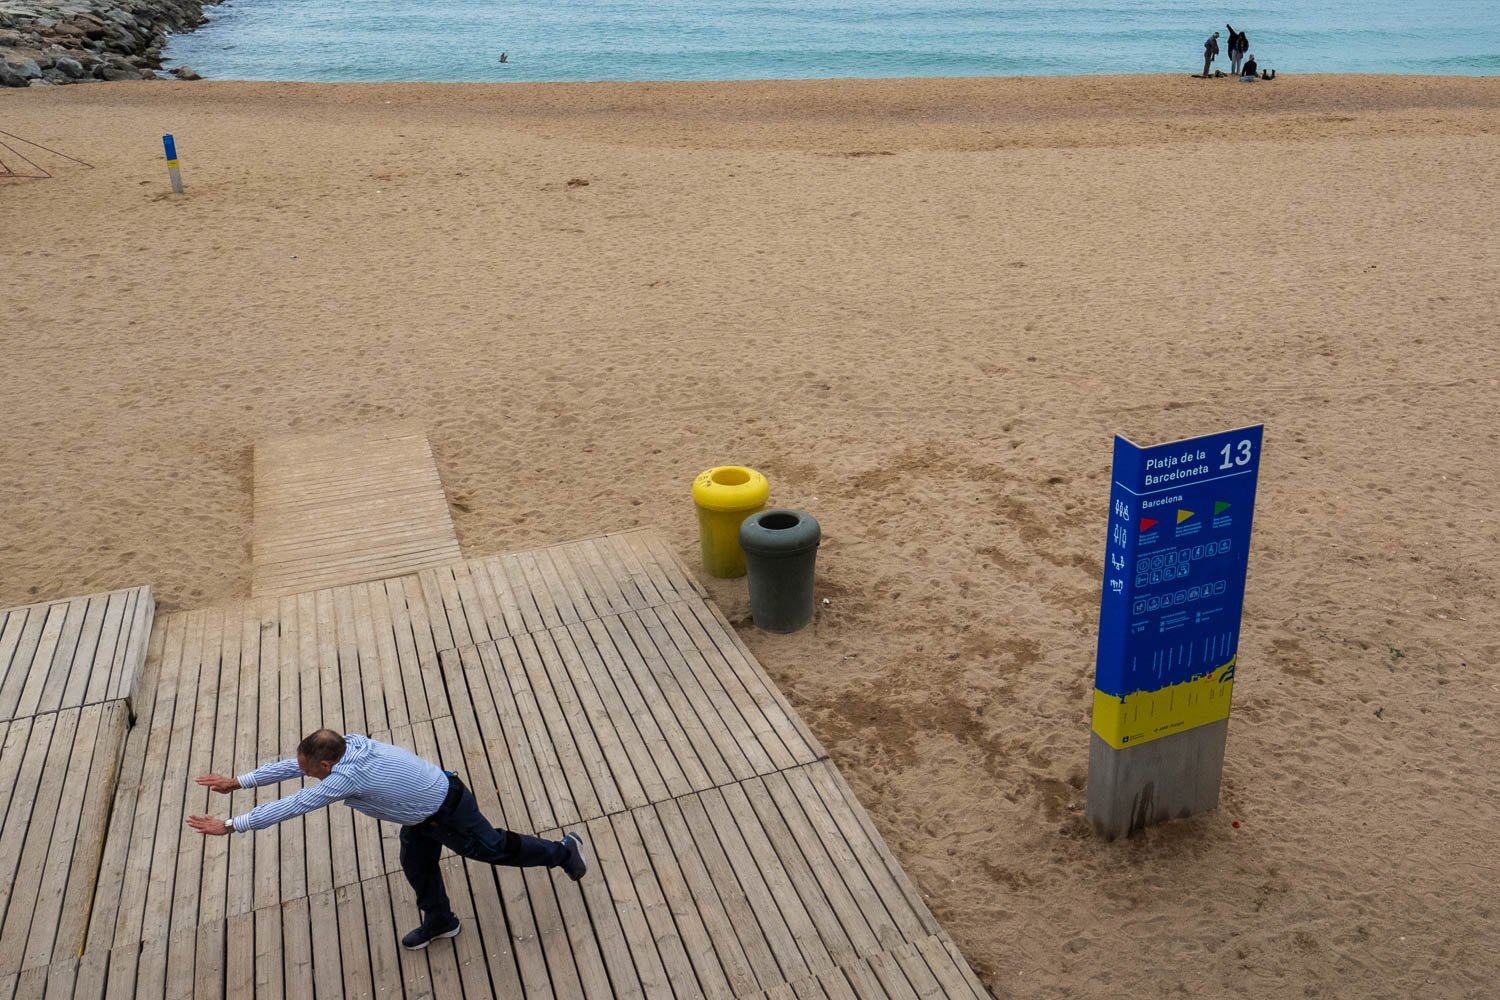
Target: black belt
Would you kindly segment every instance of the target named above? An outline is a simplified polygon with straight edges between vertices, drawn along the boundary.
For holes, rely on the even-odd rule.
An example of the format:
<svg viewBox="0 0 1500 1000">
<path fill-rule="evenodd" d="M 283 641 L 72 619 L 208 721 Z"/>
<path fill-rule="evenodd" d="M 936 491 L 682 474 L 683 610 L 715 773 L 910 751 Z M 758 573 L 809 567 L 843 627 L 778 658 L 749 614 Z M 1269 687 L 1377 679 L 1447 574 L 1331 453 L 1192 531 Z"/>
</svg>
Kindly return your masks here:
<svg viewBox="0 0 1500 1000">
<path fill-rule="evenodd" d="M 424 824 L 432 824 L 441 822 L 447 819 L 456 808 L 462 796 L 466 789 L 460 777 L 455 772 L 445 772 L 449 780 L 449 789 L 442 803 L 436 811 L 423 821 Z"/>
</svg>

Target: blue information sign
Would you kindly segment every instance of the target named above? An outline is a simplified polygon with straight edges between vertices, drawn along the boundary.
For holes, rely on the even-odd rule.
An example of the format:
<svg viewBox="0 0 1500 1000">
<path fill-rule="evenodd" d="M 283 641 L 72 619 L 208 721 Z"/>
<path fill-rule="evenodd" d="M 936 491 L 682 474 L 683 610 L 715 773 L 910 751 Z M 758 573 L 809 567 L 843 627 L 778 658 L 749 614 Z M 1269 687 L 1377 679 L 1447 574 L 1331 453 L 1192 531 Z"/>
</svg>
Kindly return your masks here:
<svg viewBox="0 0 1500 1000">
<path fill-rule="evenodd" d="M 1092 728 L 1107 744 L 1120 749 L 1229 717 L 1263 428 L 1255 426 L 1144 449 L 1117 435 L 1114 442 L 1113 479 L 1097 656 Z"/>
</svg>

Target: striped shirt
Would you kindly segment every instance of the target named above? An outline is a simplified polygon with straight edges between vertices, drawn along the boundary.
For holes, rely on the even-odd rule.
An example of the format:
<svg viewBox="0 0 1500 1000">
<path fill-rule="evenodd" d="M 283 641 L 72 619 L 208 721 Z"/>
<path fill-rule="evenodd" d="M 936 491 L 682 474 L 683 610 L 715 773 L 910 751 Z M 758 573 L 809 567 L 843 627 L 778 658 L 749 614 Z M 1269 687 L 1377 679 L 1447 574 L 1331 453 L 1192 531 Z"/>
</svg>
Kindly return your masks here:
<svg viewBox="0 0 1500 1000">
<path fill-rule="evenodd" d="M 375 819 L 406 825 L 419 823 L 431 816 L 443 803 L 450 785 L 445 771 L 404 749 L 370 739 L 362 734 L 345 734 L 346 750 L 327 778 L 279 800 L 259 805 L 232 820 L 236 832 L 260 830 L 339 801 Z M 266 764 L 238 778 L 241 788 L 261 787 L 304 776 L 295 758 Z"/>
</svg>

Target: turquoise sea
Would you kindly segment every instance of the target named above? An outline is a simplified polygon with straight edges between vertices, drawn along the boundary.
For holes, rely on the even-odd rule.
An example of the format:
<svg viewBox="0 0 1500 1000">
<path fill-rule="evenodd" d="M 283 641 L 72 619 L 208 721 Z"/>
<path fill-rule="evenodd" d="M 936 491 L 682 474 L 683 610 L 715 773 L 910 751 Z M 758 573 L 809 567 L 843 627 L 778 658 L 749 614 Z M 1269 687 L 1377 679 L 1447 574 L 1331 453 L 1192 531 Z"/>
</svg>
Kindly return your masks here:
<svg viewBox="0 0 1500 1000">
<path fill-rule="evenodd" d="M 170 41 L 166 65 L 188 65 L 209 78 L 328 81 L 560 81 L 1056 75 L 1199 71 L 1203 39 L 1229 22 L 1248 34 L 1259 64 L 1279 71 L 1489 75 L 1500 73 L 1500 14 L 1492 0 L 1279 0 L 1242 6 L 1175 0 L 1148 3 L 1123 0 L 717 0 L 229 0 L 208 10 L 208 25 Z M 1227 53 L 1215 65 L 1228 70 Z"/>
</svg>

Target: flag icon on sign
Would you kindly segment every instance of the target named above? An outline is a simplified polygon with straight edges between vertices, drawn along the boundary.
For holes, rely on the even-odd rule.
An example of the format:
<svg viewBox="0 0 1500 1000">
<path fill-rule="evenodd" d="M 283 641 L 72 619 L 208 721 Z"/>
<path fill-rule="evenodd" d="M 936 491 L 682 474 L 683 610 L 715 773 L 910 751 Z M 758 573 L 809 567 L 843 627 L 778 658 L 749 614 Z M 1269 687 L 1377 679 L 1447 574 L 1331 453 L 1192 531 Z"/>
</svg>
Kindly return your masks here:
<svg viewBox="0 0 1500 1000">
<path fill-rule="evenodd" d="M 1194 516 L 1195 512 L 1183 509 L 1178 509 L 1177 514 L 1177 523 L 1181 524 L 1187 520 Z"/>
<path fill-rule="evenodd" d="M 1144 532 L 1155 526 L 1159 522 L 1155 519 L 1142 517 L 1140 520 L 1140 531 Z"/>
</svg>

